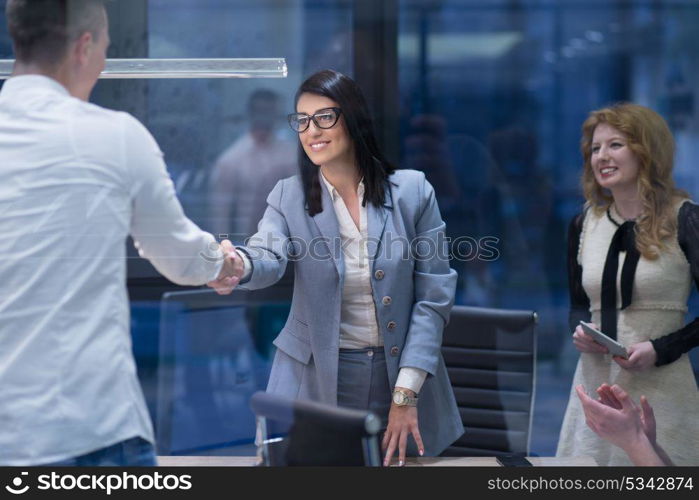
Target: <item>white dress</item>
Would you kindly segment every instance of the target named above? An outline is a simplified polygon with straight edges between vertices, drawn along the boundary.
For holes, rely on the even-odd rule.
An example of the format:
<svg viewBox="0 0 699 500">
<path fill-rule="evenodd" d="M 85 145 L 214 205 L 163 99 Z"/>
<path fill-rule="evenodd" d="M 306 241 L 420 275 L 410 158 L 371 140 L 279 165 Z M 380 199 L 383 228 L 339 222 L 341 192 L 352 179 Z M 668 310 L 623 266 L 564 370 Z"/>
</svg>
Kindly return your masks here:
<svg viewBox="0 0 699 500">
<path fill-rule="evenodd" d="M 633 372 L 623 369 L 606 354 L 581 353 L 577 366 L 558 445 L 557 456 L 591 456 L 601 465 L 632 465 L 624 452 L 619 448 L 601 439 L 587 426 L 580 402 L 574 388 L 582 383 L 590 394 L 603 383 L 616 384 L 627 390 L 637 404 L 641 395 L 645 395 L 654 410 L 657 424 L 657 441 L 666 451 L 676 465 L 699 465 L 699 394 L 688 356 L 684 354 L 676 361 L 641 372 Z M 617 292 L 617 340 L 626 346 L 664 336 L 683 327 L 691 285 L 690 266 L 675 237 L 657 260 L 652 261 L 641 257 L 637 267 L 633 287 L 633 301 L 625 310 L 620 310 L 620 300 Z M 591 322 L 601 325 L 600 304 L 602 273 L 611 240 L 617 229 L 604 212 L 600 217 L 589 210 L 583 222 L 577 259 L 582 268 L 582 285 L 590 301 Z M 626 252 L 620 252 L 617 289 Z"/>
</svg>

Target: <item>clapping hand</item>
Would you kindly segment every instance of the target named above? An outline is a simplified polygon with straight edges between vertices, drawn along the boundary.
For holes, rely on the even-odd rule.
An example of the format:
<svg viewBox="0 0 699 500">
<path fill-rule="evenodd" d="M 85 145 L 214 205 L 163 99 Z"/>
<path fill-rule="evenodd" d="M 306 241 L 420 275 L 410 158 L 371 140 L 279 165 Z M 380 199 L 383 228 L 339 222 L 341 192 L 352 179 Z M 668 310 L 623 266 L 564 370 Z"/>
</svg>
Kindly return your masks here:
<svg viewBox="0 0 699 500">
<path fill-rule="evenodd" d="M 579 385 L 575 388 L 582 405 L 588 426 L 602 438 L 624 449 L 642 437 L 646 437 L 642 424 L 640 411 L 625 391 L 617 386 L 610 387 L 606 384 L 597 389 L 601 401 L 596 401 L 587 395 L 583 386 Z"/>
<path fill-rule="evenodd" d="M 215 290 L 220 295 L 226 295 L 231 293 L 238 284 L 242 278 L 244 273 L 244 265 L 242 259 L 238 254 L 232 243 L 228 240 L 223 240 L 219 246 L 224 255 L 224 262 L 220 273 L 216 280 L 207 283 L 207 285 Z"/>
<path fill-rule="evenodd" d="M 604 384 L 597 389 L 599 397 L 598 402 L 587 395 L 583 386 L 579 385 L 575 388 L 582 405 L 588 426 L 599 436 L 624 450 L 635 465 L 672 465 L 672 461 L 667 454 L 656 442 L 656 425 L 654 413 L 646 398 L 642 396 L 640 408 L 633 401 L 627 392 L 615 385 Z"/>
<path fill-rule="evenodd" d="M 641 396 L 640 401 L 640 415 L 642 429 L 649 440 L 654 446 L 656 443 L 656 424 L 654 412 L 645 396 Z M 612 387 L 608 384 L 604 383 L 596 391 L 599 397 L 599 402 L 620 411 L 623 407 L 622 403 L 617 397 Z"/>
</svg>

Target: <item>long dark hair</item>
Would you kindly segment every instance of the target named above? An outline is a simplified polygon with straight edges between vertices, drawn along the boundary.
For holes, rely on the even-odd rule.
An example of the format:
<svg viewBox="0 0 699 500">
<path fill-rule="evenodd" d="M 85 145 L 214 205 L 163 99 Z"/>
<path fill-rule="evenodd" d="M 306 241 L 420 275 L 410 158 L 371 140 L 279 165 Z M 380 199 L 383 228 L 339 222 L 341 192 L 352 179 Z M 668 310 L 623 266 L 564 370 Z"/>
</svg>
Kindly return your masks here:
<svg viewBox="0 0 699 500">
<path fill-rule="evenodd" d="M 366 101 L 360 88 L 352 79 L 334 70 L 324 70 L 314 74 L 301 84 L 295 98 L 296 104 L 302 94 L 307 93 L 323 96 L 335 101 L 341 109 L 349 136 L 354 147 L 355 157 L 360 174 L 364 178 L 365 192 L 361 205 L 366 206 L 367 201 L 378 207 L 384 204 L 389 175 L 396 169 L 386 159 L 379 148 L 374 131 L 373 122 Z M 322 212 L 322 193 L 318 171 L 319 167 L 312 163 L 299 142 L 299 165 L 304 191 L 306 206 L 310 217 Z"/>
</svg>

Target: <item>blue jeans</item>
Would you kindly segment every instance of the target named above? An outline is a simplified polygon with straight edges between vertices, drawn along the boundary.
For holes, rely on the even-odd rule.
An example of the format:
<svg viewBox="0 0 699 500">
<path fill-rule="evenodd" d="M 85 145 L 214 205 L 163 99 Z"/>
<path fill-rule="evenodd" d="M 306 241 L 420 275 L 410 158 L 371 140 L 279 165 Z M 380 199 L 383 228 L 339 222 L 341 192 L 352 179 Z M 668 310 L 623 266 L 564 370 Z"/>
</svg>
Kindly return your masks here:
<svg viewBox="0 0 699 500">
<path fill-rule="evenodd" d="M 338 387 L 337 392 L 338 406 L 375 412 L 381 419 L 384 428 L 386 427 L 391 403 L 392 392 L 389 382 L 385 356 L 383 347 L 374 347 L 361 349 L 340 349 L 338 364 Z"/>
<path fill-rule="evenodd" d="M 75 466 L 156 466 L 156 457 L 153 445 L 149 442 L 139 437 L 135 437 L 95 451 L 79 456 L 48 464 L 42 464 L 42 466 L 54 467 Z"/>
</svg>

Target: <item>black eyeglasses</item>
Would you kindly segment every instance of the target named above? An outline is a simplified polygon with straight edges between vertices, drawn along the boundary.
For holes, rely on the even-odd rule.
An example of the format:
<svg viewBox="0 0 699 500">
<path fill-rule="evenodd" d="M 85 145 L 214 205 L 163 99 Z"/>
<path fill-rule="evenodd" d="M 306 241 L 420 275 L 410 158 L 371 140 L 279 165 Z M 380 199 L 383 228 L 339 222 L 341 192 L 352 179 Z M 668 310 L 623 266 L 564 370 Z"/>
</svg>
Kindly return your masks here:
<svg viewBox="0 0 699 500">
<path fill-rule="evenodd" d="M 330 107 L 319 110 L 312 115 L 310 115 L 303 113 L 293 113 L 288 115 L 288 123 L 293 130 L 299 133 L 305 132 L 309 128 L 311 119 L 317 128 L 324 129 L 330 129 L 336 124 L 341 114 L 341 109 L 336 107 Z"/>
</svg>

